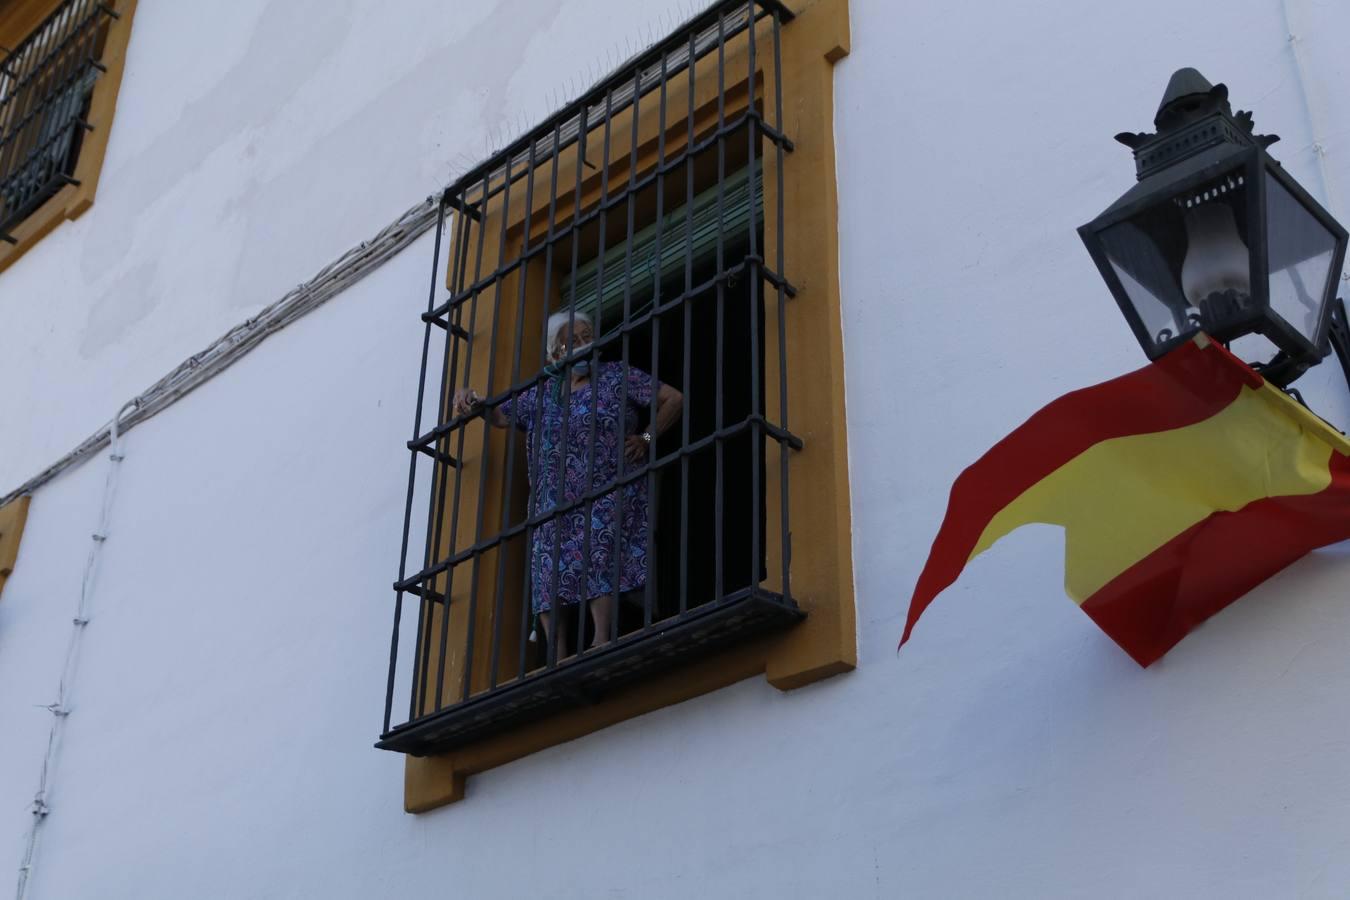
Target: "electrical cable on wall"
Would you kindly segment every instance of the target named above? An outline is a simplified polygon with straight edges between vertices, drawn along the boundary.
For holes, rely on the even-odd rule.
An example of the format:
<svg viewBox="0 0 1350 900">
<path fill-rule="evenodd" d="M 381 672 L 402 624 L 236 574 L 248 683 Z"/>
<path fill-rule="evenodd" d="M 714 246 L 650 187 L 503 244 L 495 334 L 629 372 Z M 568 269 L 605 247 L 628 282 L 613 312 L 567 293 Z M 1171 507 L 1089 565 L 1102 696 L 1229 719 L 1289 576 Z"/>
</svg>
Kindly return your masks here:
<svg viewBox="0 0 1350 900">
<path fill-rule="evenodd" d="M 272 334 L 318 308 L 384 264 L 432 227 L 439 214 L 438 193 L 410 207 L 376 234 L 348 250 L 300 284 L 187 359 L 119 409 L 116 416 L 59 459 L 22 484 L 0 496 L 0 507 L 28 494 L 108 447 L 109 463 L 98 520 L 84 568 L 79 595 L 54 701 L 40 706 L 51 713 L 51 722 L 18 874 L 16 900 L 28 899 L 42 830 L 51 811 L 52 777 L 71 707 L 71 696 L 84 634 L 91 621 L 89 610 L 101 555 L 109 536 L 109 523 L 123 452 L 123 439 L 127 430 L 159 413 L 232 365 Z M 688 2 L 688 17 L 709 4 Z M 570 93 L 575 96 L 583 91 L 585 84 L 573 84 Z M 513 139 L 501 133 L 494 140 L 504 144 Z M 524 119 L 516 127 L 519 133 L 529 130 Z M 680 0 L 678 9 L 685 10 L 685 0 Z"/>
<path fill-rule="evenodd" d="M 134 410 L 119 422 L 103 426 L 74 449 L 23 484 L 0 498 L 0 508 L 21 495 L 29 494 L 63 472 L 95 454 L 108 444 L 115 424 L 124 431 L 157 414 L 240 359 L 269 335 L 311 312 L 382 265 L 432 226 L 438 213 L 434 196 L 414 205 L 370 239 L 350 249 L 304 282 L 182 363 L 126 404 Z"/>
<path fill-rule="evenodd" d="M 118 477 L 123 459 L 122 438 L 125 423 L 137 410 L 137 401 L 131 401 L 123 405 L 109 425 L 109 465 L 104 485 L 98 518 L 85 564 L 77 602 L 54 700 L 44 706 L 52 715 L 45 755 L 42 762 L 38 785 L 31 808 L 32 820 L 28 830 L 18 875 L 16 900 L 26 900 L 42 828 L 50 812 L 49 802 L 52 776 L 67 720 L 71 712 L 71 699 L 84 634 L 90 622 L 90 599 L 93 594 L 101 553 L 109 535 L 109 526 Z"/>
<path fill-rule="evenodd" d="M 1342 218 L 1338 194 L 1335 188 L 1327 162 L 1328 148 L 1318 124 L 1326 119 L 1318 113 L 1305 60 L 1306 51 L 1302 51 L 1302 30 L 1296 27 L 1295 17 L 1292 7 L 1295 0 L 1281 0 L 1281 7 L 1299 91 L 1308 123 L 1311 140 L 1311 149 L 1322 186 L 1322 200 L 1330 212 L 1338 219 Z"/>
<path fill-rule="evenodd" d="M 311 312 L 382 265 L 432 227 L 438 215 L 438 193 L 411 207 L 371 238 L 351 248 L 311 277 L 183 362 L 129 402 L 135 404 L 135 411 L 120 425 L 125 431 L 163 410 L 240 359 L 269 335 Z M 106 424 L 68 453 L 19 486 L 0 496 L 0 507 L 25 494 L 31 493 L 63 472 L 99 452 L 109 442 L 110 428 Z M 662 32 L 672 29 L 681 13 L 689 19 L 712 3 L 678 0 L 669 8 Z M 552 109 L 564 98 L 579 96 L 587 86 L 584 79 L 564 91 L 555 91 Z M 508 144 L 512 138 L 508 133 L 494 134 L 492 143 Z M 515 128 L 518 135 L 528 131 L 528 118 L 522 118 Z M 615 66 L 614 60 L 623 58 L 616 46 L 610 53 L 610 68 Z M 630 56 L 643 50 L 625 42 L 624 47 Z M 602 68 L 591 69 L 592 80 L 604 72 Z M 655 41 L 649 25 L 647 45 Z M 467 164 L 477 163 L 477 156 L 468 156 Z"/>
</svg>

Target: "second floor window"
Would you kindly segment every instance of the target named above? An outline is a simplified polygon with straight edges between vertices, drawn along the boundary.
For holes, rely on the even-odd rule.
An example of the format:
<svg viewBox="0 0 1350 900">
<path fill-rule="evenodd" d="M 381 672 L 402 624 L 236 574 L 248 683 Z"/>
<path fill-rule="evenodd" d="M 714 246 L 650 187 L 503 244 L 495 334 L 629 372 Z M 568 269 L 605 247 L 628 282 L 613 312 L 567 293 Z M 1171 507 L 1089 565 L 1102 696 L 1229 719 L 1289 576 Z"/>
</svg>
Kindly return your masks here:
<svg viewBox="0 0 1350 900">
<path fill-rule="evenodd" d="M 114 12 L 109 5 L 91 0 L 64 0 L 0 62 L 0 239 L 15 244 L 14 229 L 64 186 L 77 184 L 76 169 L 85 133 L 92 129 L 89 117 L 94 85 L 106 67 L 101 61 Z"/>
</svg>

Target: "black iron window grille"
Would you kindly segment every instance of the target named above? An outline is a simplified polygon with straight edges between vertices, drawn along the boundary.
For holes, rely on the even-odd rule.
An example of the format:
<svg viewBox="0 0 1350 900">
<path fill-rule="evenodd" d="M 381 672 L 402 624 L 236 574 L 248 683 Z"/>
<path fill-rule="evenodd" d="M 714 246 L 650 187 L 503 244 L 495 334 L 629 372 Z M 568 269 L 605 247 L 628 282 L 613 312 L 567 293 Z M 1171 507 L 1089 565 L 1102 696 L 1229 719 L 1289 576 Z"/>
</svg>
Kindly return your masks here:
<svg viewBox="0 0 1350 900">
<path fill-rule="evenodd" d="M 66 184 L 78 184 L 74 175 L 83 133 L 93 128 L 87 120 L 92 89 L 99 74 L 107 70 L 99 60 L 110 21 L 118 16 L 108 5 L 90 0 L 64 0 L 31 34 L 6 54 L 0 65 L 0 240 L 16 244 L 12 230 Z"/>
<path fill-rule="evenodd" d="M 724 0 L 623 65 L 602 82 L 455 182 L 442 194 L 425 325 L 381 747 L 414 754 L 441 752 L 595 698 L 657 672 L 802 619 L 790 589 L 788 454 L 802 443 L 787 428 L 789 364 L 783 318 L 794 289 L 783 275 L 783 156 L 794 149 L 783 129 L 779 28 L 793 17 L 777 0 Z M 594 525 L 605 502 L 646 488 L 646 529 L 637 528 L 646 545 L 611 557 L 614 570 L 597 579 L 614 591 L 605 634 L 598 634 L 590 597 L 580 596 L 568 609 L 557 582 L 580 566 L 580 595 L 591 591 Z M 683 398 L 682 416 L 643 448 L 640 463 L 619 453 L 614 477 L 595 480 L 600 375 L 608 367 L 618 378 L 621 408 L 611 437 L 621 448 L 630 435 L 652 431 L 658 407 L 657 383 L 677 389 Z M 594 323 L 594 341 L 545 368 L 546 320 L 565 312 L 569 324 L 586 315 Z M 570 428 L 587 434 L 569 472 L 569 455 L 546 448 L 549 414 L 562 416 L 554 440 L 565 449 Z M 563 556 L 564 521 L 583 521 L 577 558 Z M 640 589 L 622 590 L 625 559 L 645 557 Z M 543 622 L 536 610 L 536 597 L 547 578 L 558 618 Z M 631 522 L 616 514 L 602 540 L 621 546 Z M 471 387 L 483 398 L 466 413 L 456 415 L 452 396 Z M 565 377 L 578 363 L 589 363 L 591 391 Z M 547 497 L 544 459 L 561 467 Z M 406 697 L 407 720 L 396 721 L 396 696 Z M 566 633 L 571 651 L 560 655 L 558 634 Z M 629 403 L 628 391 L 642 392 L 642 404 Z"/>
</svg>

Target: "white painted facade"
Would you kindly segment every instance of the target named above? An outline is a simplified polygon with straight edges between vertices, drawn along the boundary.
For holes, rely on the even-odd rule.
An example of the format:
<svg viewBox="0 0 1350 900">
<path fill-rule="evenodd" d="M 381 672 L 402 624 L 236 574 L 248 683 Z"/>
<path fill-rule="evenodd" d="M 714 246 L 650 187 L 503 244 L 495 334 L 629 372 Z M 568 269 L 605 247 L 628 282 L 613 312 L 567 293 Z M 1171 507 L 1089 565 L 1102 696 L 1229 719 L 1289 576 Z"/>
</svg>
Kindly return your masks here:
<svg viewBox="0 0 1350 900">
<path fill-rule="evenodd" d="M 430 236 L 129 435 L 29 891 L 36 898 L 815 897 L 1345 896 L 1350 890 L 1350 545 L 1315 552 L 1205 624 L 1151 669 L 1140 670 L 1063 597 L 1061 534 L 1025 528 L 977 560 L 927 614 L 902 654 L 894 652 L 910 593 L 958 471 L 1050 398 L 1140 366 L 1142 357 L 1074 232 L 1131 183 L 1131 157 L 1110 135 L 1147 128 L 1171 70 L 1195 65 L 1281 141 L 1271 152 L 1343 222 L 1350 216 L 1350 4 L 1294 0 L 898 4 L 852 0 L 852 53 L 835 68 L 841 263 L 859 651 L 858 671 L 786 694 L 755 678 L 470 778 L 466 800 L 418 817 L 402 812 L 403 759 L 371 748 L 379 730 L 425 293 Z M 493 141 L 552 110 L 561 73 L 582 83 L 688 13 L 667 0 L 260 1 L 214 4 L 140 0 L 97 203 L 0 274 L 0 495 L 64 454 L 154 380 L 477 161 Z M 16 883 L 65 647 L 108 464 L 104 453 L 36 491 L 17 566 L 0 599 L 0 882 Z M 1312 406 L 1341 428 L 1350 427 L 1350 394 L 1332 363 L 1298 382 Z"/>
</svg>

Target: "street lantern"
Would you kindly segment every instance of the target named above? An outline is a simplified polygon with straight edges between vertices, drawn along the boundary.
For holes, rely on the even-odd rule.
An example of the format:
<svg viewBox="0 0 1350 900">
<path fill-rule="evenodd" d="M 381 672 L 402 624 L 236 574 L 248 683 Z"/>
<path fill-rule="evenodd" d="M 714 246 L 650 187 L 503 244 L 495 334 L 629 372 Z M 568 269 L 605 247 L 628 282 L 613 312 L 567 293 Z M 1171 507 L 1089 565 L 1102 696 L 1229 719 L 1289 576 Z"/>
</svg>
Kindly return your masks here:
<svg viewBox="0 0 1350 900">
<path fill-rule="evenodd" d="M 1201 330 L 1227 345 L 1274 383 L 1285 386 L 1328 354 L 1334 327 L 1340 352 L 1345 314 L 1335 295 L 1347 244 L 1347 231 L 1266 152 L 1277 136 L 1254 134 L 1251 113 L 1232 111 L 1224 84 L 1212 85 L 1197 71 L 1186 67 L 1172 76 L 1154 121 L 1156 134 L 1119 133 L 1115 138 L 1133 150 L 1138 183 L 1078 232 L 1149 359 L 1156 359 Z"/>
</svg>

